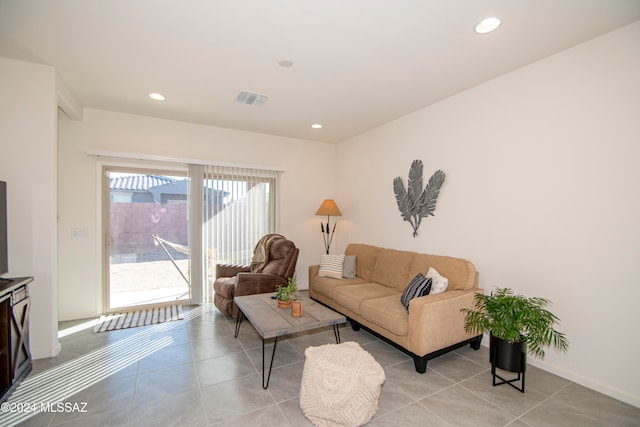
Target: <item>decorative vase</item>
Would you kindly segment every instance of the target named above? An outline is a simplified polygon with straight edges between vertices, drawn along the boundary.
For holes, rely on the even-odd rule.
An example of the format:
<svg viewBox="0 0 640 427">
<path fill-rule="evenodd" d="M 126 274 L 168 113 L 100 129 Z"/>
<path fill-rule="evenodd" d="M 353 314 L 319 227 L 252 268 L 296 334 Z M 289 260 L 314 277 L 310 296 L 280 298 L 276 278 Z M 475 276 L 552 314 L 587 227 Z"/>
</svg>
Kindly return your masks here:
<svg viewBox="0 0 640 427">
<path fill-rule="evenodd" d="M 292 302 L 292 310 L 291 315 L 294 317 L 301 317 L 303 313 L 302 301 L 298 300 Z"/>
<path fill-rule="evenodd" d="M 278 308 L 290 308 L 292 305 L 292 301 L 290 300 L 285 301 L 279 300 L 277 300 L 277 304 Z"/>
</svg>

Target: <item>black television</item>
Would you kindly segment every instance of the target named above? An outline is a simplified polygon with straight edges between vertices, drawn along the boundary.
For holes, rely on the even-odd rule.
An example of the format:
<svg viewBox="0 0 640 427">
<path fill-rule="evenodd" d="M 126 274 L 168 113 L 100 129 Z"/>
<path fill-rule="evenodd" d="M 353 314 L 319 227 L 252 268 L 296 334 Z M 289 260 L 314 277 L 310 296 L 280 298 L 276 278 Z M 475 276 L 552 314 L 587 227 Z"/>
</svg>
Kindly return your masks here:
<svg viewBox="0 0 640 427">
<path fill-rule="evenodd" d="M 8 273 L 8 244 L 7 221 L 7 185 L 5 181 L 0 181 L 0 277 Z"/>
</svg>

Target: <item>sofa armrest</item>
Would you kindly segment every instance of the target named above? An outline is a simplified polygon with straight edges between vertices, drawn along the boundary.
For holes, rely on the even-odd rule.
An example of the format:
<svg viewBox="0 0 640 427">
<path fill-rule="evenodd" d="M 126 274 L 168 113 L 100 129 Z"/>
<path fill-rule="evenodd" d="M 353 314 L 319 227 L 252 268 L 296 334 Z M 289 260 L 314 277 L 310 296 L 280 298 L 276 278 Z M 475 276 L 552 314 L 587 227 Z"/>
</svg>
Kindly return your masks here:
<svg viewBox="0 0 640 427">
<path fill-rule="evenodd" d="M 225 277 L 232 277 L 236 276 L 239 272 L 250 272 L 249 266 L 229 264 L 216 264 L 216 278 Z"/>
<path fill-rule="evenodd" d="M 253 273 L 241 272 L 236 276 L 235 291 L 234 296 L 258 294 L 261 293 L 275 292 L 278 285 L 287 286 L 287 279 L 277 275 L 261 273 Z"/>
<path fill-rule="evenodd" d="M 309 270 L 308 277 L 311 278 L 317 276 L 319 272 L 320 266 L 319 264 L 315 265 L 311 265 L 309 266 Z"/>
<path fill-rule="evenodd" d="M 409 350 L 420 356 L 448 347 L 475 336 L 464 331 L 464 324 L 465 314 L 460 309 L 467 308 L 472 309 L 475 294 L 484 292 L 480 288 L 471 290 L 453 290 L 434 295 L 429 295 L 411 300 L 409 308 L 409 322 L 408 326 L 409 344 Z"/>
</svg>

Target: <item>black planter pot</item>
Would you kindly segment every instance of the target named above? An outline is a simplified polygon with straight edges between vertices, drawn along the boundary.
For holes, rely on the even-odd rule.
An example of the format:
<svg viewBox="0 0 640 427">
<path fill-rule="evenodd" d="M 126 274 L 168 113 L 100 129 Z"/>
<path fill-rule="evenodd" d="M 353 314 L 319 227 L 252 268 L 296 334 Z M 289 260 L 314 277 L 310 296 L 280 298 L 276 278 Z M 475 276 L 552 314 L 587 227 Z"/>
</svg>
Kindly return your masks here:
<svg viewBox="0 0 640 427">
<path fill-rule="evenodd" d="M 520 391 L 524 394 L 524 389 L 526 365 L 526 342 L 522 342 L 511 343 L 500 338 L 490 335 L 490 360 L 492 368 L 493 386 L 504 384 L 508 384 Z M 519 373 L 516 379 L 506 380 L 495 373 L 497 368 L 505 371 Z M 521 387 L 519 388 L 512 383 L 521 380 Z M 502 380 L 502 382 L 496 382 L 496 378 Z"/>
<path fill-rule="evenodd" d="M 490 339 L 490 361 L 493 365 L 495 359 L 495 366 L 500 369 L 511 372 L 524 372 L 526 369 L 526 342 L 522 342 L 511 343 L 500 338 L 495 337 L 491 334 Z"/>
</svg>

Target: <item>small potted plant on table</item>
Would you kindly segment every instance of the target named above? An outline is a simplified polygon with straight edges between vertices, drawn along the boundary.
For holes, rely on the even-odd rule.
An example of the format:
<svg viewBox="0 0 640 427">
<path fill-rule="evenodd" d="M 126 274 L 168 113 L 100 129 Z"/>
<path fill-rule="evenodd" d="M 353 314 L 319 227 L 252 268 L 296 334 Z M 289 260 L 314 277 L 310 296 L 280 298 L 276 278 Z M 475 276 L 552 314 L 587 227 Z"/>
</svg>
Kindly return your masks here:
<svg viewBox="0 0 640 427">
<path fill-rule="evenodd" d="M 486 332 L 490 332 L 490 361 L 492 365 L 493 385 L 497 385 L 507 383 L 524 393 L 524 373 L 526 369 L 526 351 L 543 360 L 545 353 L 544 348 L 553 347 L 558 351 L 566 352 L 569 346 L 569 342 L 564 334 L 554 329 L 554 325 L 559 322 L 558 318 L 544 307 L 550 306 L 550 301 L 544 298 L 530 297 L 514 294 L 510 288 L 498 288 L 489 295 L 481 294 L 476 294 L 474 298 L 474 309 L 461 309 L 466 313 L 465 320 L 465 331 L 474 334 Z M 518 378 L 507 381 L 495 374 L 496 367 L 511 372 L 518 372 Z M 515 387 L 511 382 L 520 380 L 522 372 L 522 388 Z M 504 381 L 496 384 L 495 377 L 499 378 Z"/>
<path fill-rule="evenodd" d="M 292 304 L 292 301 L 296 300 L 297 298 L 295 294 L 297 290 L 296 278 L 290 277 L 292 278 L 288 278 L 288 282 L 287 286 L 278 286 L 276 295 L 277 303 L 279 308 L 290 308 Z"/>
</svg>

